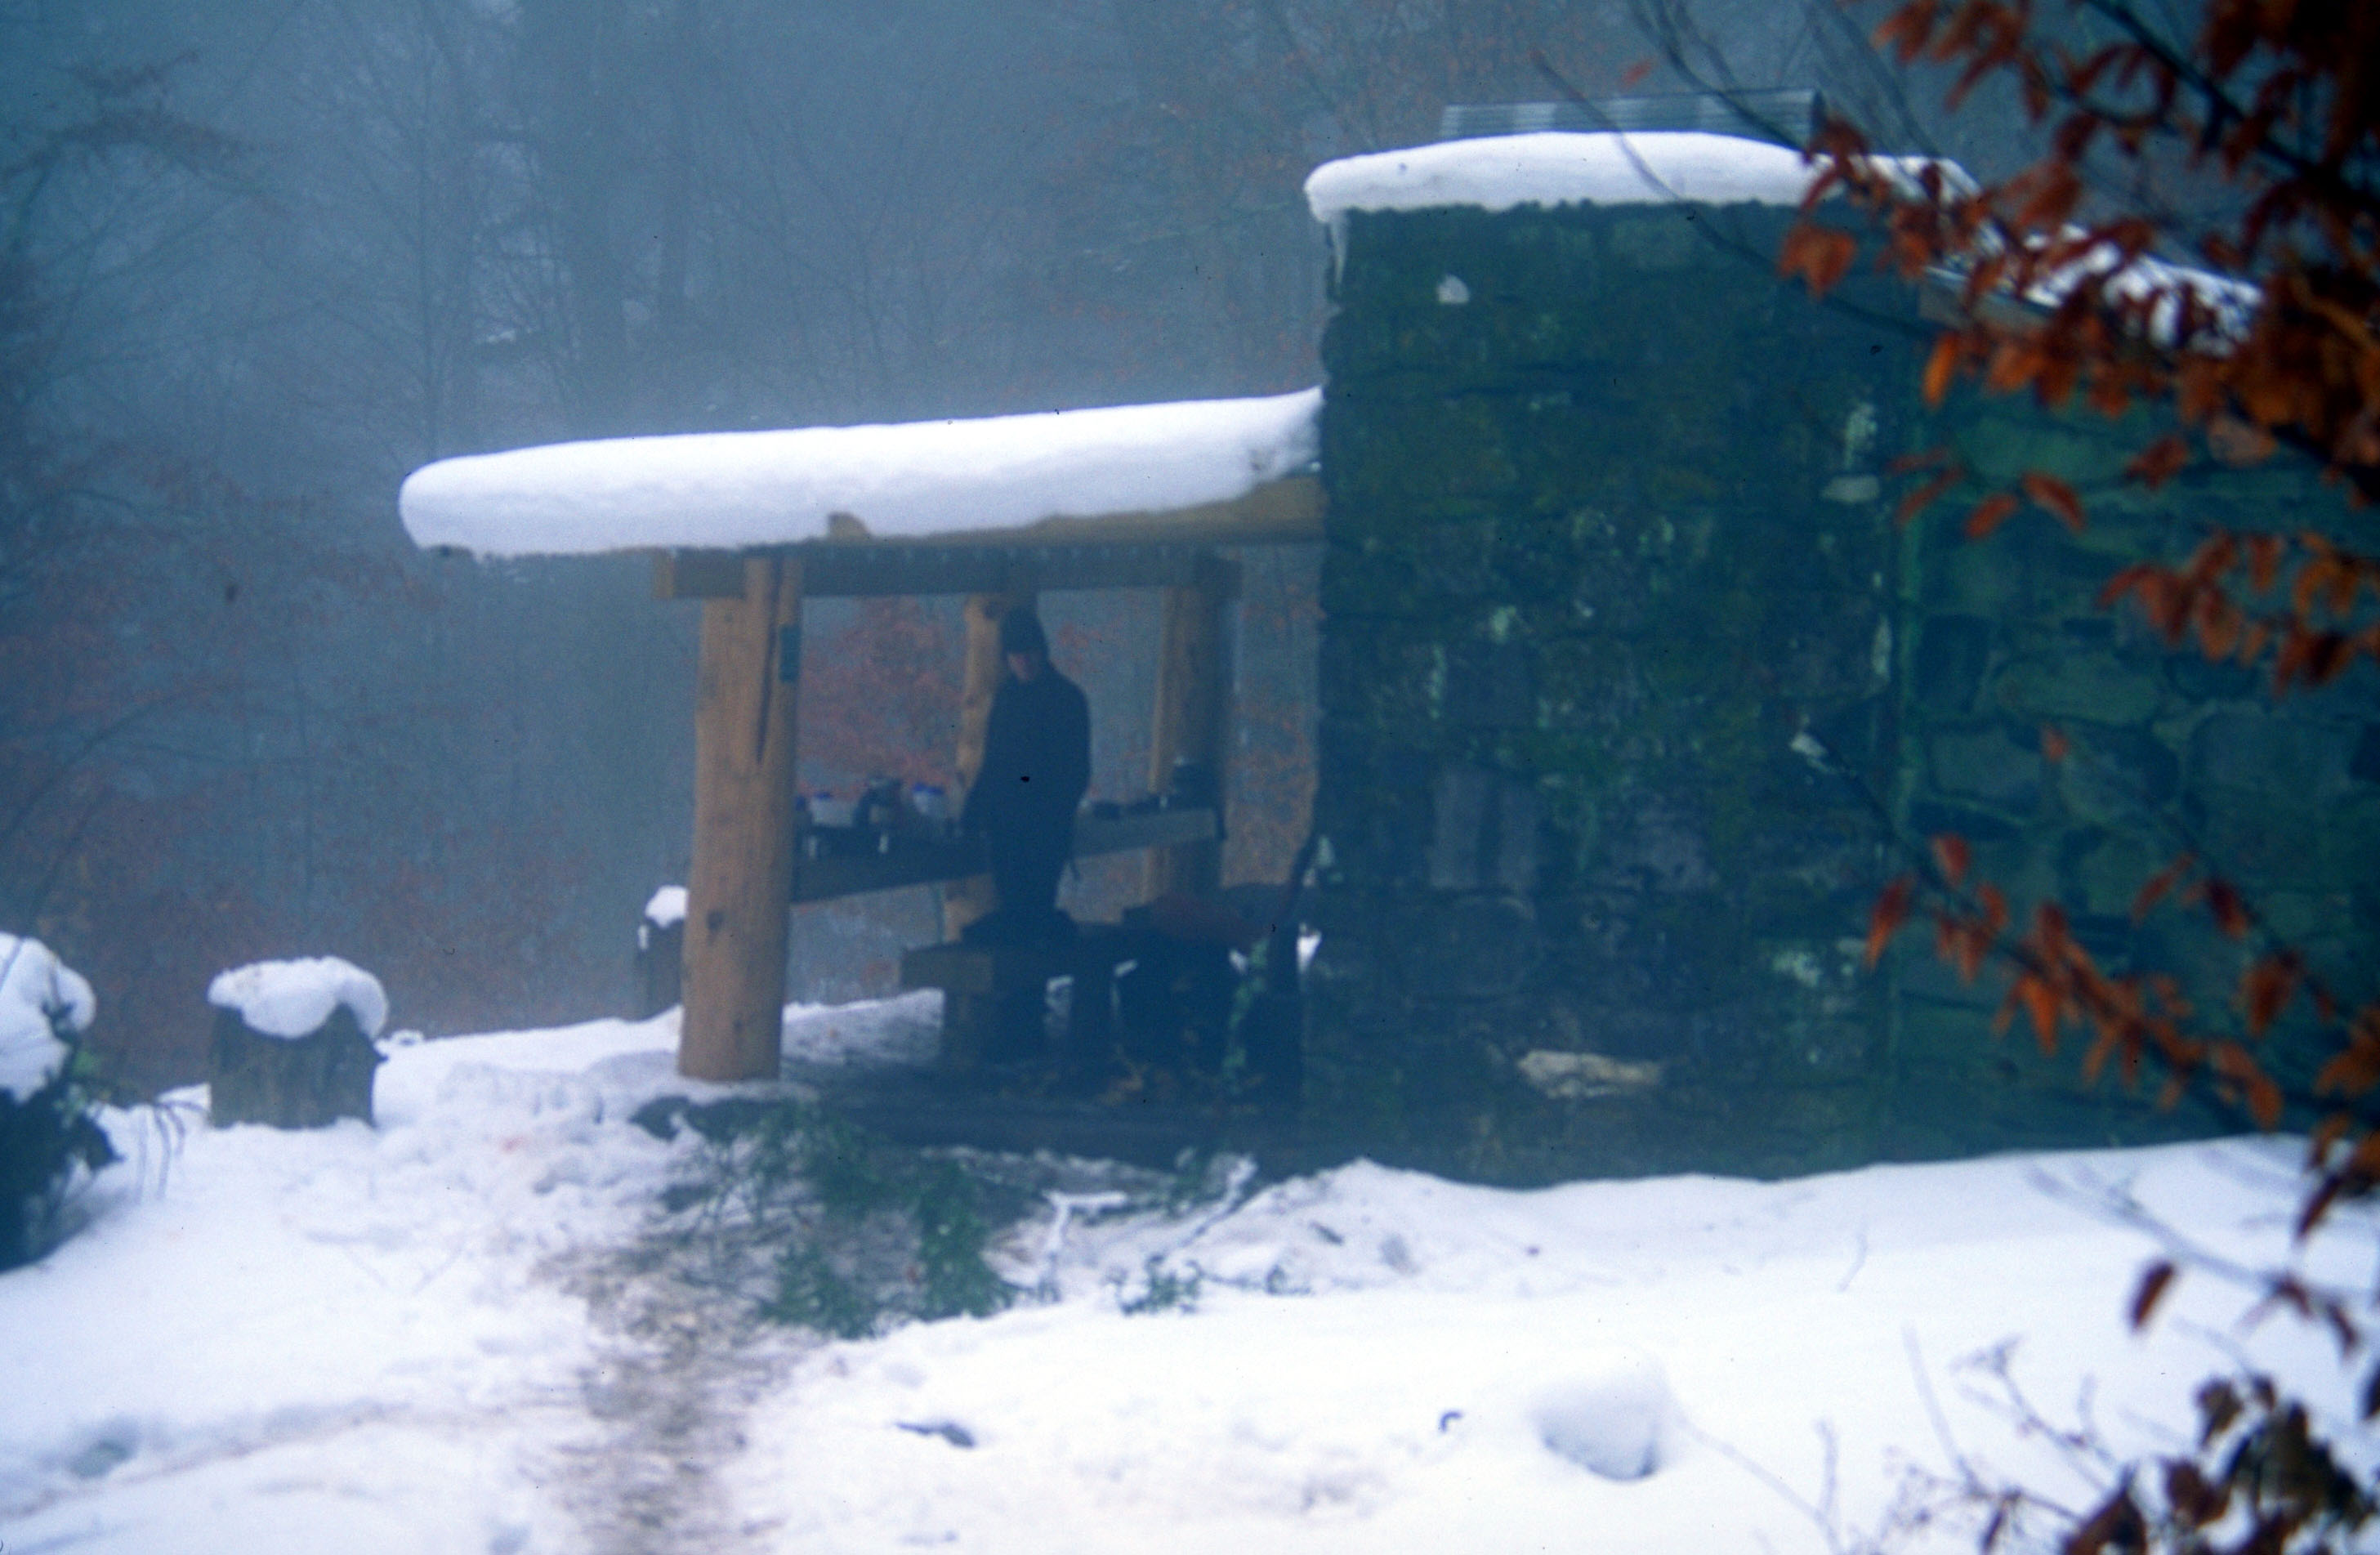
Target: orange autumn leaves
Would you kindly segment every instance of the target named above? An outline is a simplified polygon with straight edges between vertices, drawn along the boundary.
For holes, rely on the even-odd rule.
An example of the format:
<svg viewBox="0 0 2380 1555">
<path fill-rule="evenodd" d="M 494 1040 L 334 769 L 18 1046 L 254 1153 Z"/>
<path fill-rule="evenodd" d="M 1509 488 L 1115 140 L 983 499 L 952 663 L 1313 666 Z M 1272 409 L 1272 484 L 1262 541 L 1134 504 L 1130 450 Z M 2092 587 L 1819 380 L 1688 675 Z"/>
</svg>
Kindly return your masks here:
<svg viewBox="0 0 2380 1555">
<path fill-rule="evenodd" d="M 2380 7 L 2210 0 L 2194 45 L 2178 45 L 2119 4 L 2092 7 L 2118 39 L 2079 57 L 2022 0 L 1910 0 L 1891 10 L 1873 36 L 1897 60 L 1955 68 L 1951 106 L 1988 78 L 2005 79 L 2046 139 L 2044 154 L 1998 183 L 1977 184 L 1875 155 L 1852 126 L 1830 122 L 1810 149 L 1817 172 L 1778 263 L 1823 294 L 1857 261 L 1857 240 L 1815 216 L 1822 200 L 1843 192 L 1883 229 L 1877 266 L 1954 295 L 1953 323 L 1939 334 L 1922 373 L 1925 395 L 1937 406 L 1962 377 L 1995 394 L 2029 392 L 2046 407 L 2083 406 L 2111 418 L 2143 401 L 2172 407 L 2182 430 L 2155 439 L 2125 468 L 2124 480 L 2155 489 L 2202 461 L 2236 468 L 2286 448 L 2315 461 L 2361 504 L 2380 494 Z M 2309 620 L 2308 601 L 2336 600 L 2371 578 L 2370 565 L 2313 537 L 2252 539 L 2216 533 L 2218 542 L 2286 547 L 2302 580 L 2277 611 L 2239 597 L 2251 569 L 2210 565 L 2204 553 L 2179 565 L 2146 560 L 2125 572 L 2112 598 L 2134 600 L 2170 640 L 2195 632 L 2211 659 L 2273 657 L 2277 687 L 2325 684 L 2360 658 L 2380 659 L 2380 623 L 2333 604 L 2328 621 Z M 2079 532 L 2087 521 L 2081 493 L 2046 471 L 1973 499 L 1963 532 L 1983 539 L 2030 505 Z M 2094 193 L 2177 164 L 2234 191 L 2215 215 L 2185 215 L 2185 202 L 2110 199 Z M 1970 480 L 1947 449 L 1911 461 L 1920 477 L 1898 508 L 1904 523 Z M 2176 253 L 2212 270 L 2190 270 L 2163 257 Z"/>
<path fill-rule="evenodd" d="M 2306 460 L 2359 511 L 2380 496 L 2380 5 L 2220 0 L 2183 8 L 2074 0 L 2053 17 L 2025 0 L 1893 0 L 1874 42 L 1902 65 L 1948 68 L 1951 107 L 1988 81 L 2012 87 L 2044 149 L 2011 176 L 1983 186 L 1875 157 L 1850 126 L 1829 125 L 1811 147 L 1816 174 L 1779 268 L 1824 294 L 1860 262 L 1860 243 L 1817 219 L 1819 200 L 1840 192 L 1874 220 L 1876 265 L 1924 286 L 1926 316 L 1943 323 L 1921 373 L 1925 402 L 1939 407 L 1960 383 L 2115 419 L 2145 404 L 2168 411 L 2171 430 L 2143 440 L 2119 478 L 2138 490 L 2223 480 L 2284 454 Z M 2350 999 L 2259 916 L 2245 893 L 2192 844 L 2141 882 L 2130 916 L 2180 915 L 2210 927 L 2183 977 L 2102 966 L 2054 898 L 2023 911 L 1977 869 L 1966 840 L 1899 838 L 1912 863 L 1873 903 L 1865 954 L 1874 967 L 1905 929 L 1930 922 L 1935 953 L 1971 982 L 1992 969 L 2007 979 L 1994 1029 L 2025 1027 L 2046 1055 L 2079 1048 L 2086 1084 L 2113 1066 L 2129 1085 L 2154 1081 L 2166 1106 L 2204 1087 L 2265 1127 L 2313 1119 L 2294 1231 L 2310 1237 L 2341 1201 L 2380 1193 L 2380 1004 L 2370 1000 L 2368 945 L 2336 970 L 2360 986 Z M 2221 1549 L 2346 1551 L 2380 1513 L 2380 1481 L 2341 1470 L 2301 1403 L 2252 1373 L 2199 1389 L 2199 1427 L 2173 1450 L 2116 1466 L 2097 1502 L 2063 1515 L 2067 1555 Z M 2292 514 L 2284 532 L 2242 533 L 2218 506 L 2179 560 L 2151 554 L 2112 570 L 2096 603 L 2134 615 L 2170 650 L 2268 671 L 2274 698 L 2324 686 L 2380 662 L 2380 572 L 2365 526 L 2319 528 Z M 1900 460 L 1901 525 L 1949 498 L 1964 502 L 1963 533 L 1982 541 L 2031 509 L 2081 533 L 2089 492 L 2038 468 L 1981 488 L 1951 450 L 1937 447 Z M 2289 1264 L 2221 1270 L 2257 1293 L 2243 1324 L 2284 1310 L 2330 1333 L 2367 1421 L 2380 1416 L 2380 1365 L 2373 1362 L 2367 1291 L 2323 1289 Z M 2184 1271 L 2213 1267 L 2204 1254 L 2173 1241 L 2141 1274 L 2127 1317 L 2143 1329 Z M 1988 1491 L 1983 1548 L 1997 1548 L 2014 1507 L 2040 1504 L 2022 1488 Z M 2063 734 L 2045 727 L 2039 753 L 2053 767 L 2070 755 Z M 2141 830 L 2187 839 L 2189 829 L 2143 812 Z M 2158 29 L 2178 14 L 2192 16 L 2190 37 Z"/>
<path fill-rule="evenodd" d="M 1973 372 L 1998 392 L 2029 388 L 2055 406 L 2080 395 L 2109 415 L 2145 396 L 2172 403 L 2192 429 L 2225 416 L 2319 460 L 2369 497 L 2380 489 L 2380 203 L 2372 162 L 2380 145 L 2380 11 L 2362 6 L 2275 6 L 2264 0 L 2209 0 L 2194 43 L 2179 43 L 2119 3 L 2091 7 L 2113 41 L 2080 56 L 2022 0 L 1911 0 L 1888 14 L 1874 40 L 1900 62 L 1955 67 L 1950 106 L 1988 78 L 2004 79 L 2045 137 L 2045 153 L 2004 179 L 1979 188 L 1875 158 L 1851 126 L 1830 124 L 1811 150 L 1819 171 L 1779 267 L 1826 290 L 1854 262 L 1851 239 L 1813 221 L 1818 200 L 1840 189 L 1877 216 L 1887 237 L 1878 263 L 1913 280 L 1928 273 L 1958 287 L 1967 321 L 1940 337 L 1925 375 L 1927 395 L 1937 402 L 1957 375 Z M 2228 201 L 2103 199 L 2093 191 L 2178 164 L 2235 191 Z M 2219 273 L 2191 273 L 2157 259 L 2178 253 Z"/>
<path fill-rule="evenodd" d="M 1924 865 L 1890 881 L 1873 904 L 1865 948 L 1867 966 L 1875 967 L 1897 935 L 1921 915 L 1933 923 L 1935 953 L 1971 983 L 1996 961 L 2009 968 L 2010 984 L 1992 1025 L 2003 1034 L 2022 1017 L 2044 1055 L 2056 1056 L 2070 1031 L 2086 1039 L 2080 1074 L 2093 1084 L 2112 1063 L 2127 1084 L 2136 1084 L 2152 1060 L 2164 1074 L 2159 1105 L 2174 1106 L 2192 1083 L 2204 1080 L 2268 1130 L 2280 1123 L 2288 1096 L 2257 1052 L 2286 1014 L 2301 1007 L 2333 1038 L 2332 1051 L 2303 1100 L 2335 1107 L 2313 1131 L 2312 1162 L 2319 1177 L 2301 1216 L 2300 1233 L 2311 1231 L 2338 1198 L 2380 1187 L 2380 1132 L 2372 1132 L 2352 1105 L 2380 1090 L 2380 1002 L 2350 1010 L 2292 947 L 2267 943 L 2237 978 L 2232 1004 L 2241 1036 L 2217 1036 L 2173 977 L 2161 973 L 2111 974 L 2073 937 L 2065 910 L 2053 901 L 2037 904 L 2028 926 L 2016 932 L 2008 898 L 1998 885 L 1971 876 L 1972 850 L 1965 839 L 1948 833 L 1931 838 Z M 2164 906 L 2203 913 L 2228 940 L 2245 942 L 2264 937 L 2263 928 L 2240 889 L 2186 852 L 2144 881 L 2131 906 L 2135 922 Z M 2061 759 L 2065 746 L 2044 730 L 2044 756 Z M 2353 1148 L 2342 1156 L 2335 1148 L 2352 1136 Z"/>
<path fill-rule="evenodd" d="M 2106 43 L 2079 54 L 2024 0 L 1908 0 L 1890 8 L 1873 37 L 1898 62 L 1949 68 L 1951 107 L 1989 79 L 2009 83 L 2043 137 L 2041 155 L 1991 184 L 1874 156 L 1852 126 L 1828 124 L 1809 152 L 1816 173 L 1779 267 L 1823 294 L 1860 261 L 1859 240 L 1817 218 L 1821 200 L 1842 193 L 1875 222 L 1876 267 L 1925 285 L 1946 320 L 1921 374 L 1925 400 L 1938 407 L 1959 383 L 2115 418 L 2145 402 L 2170 407 L 2176 426 L 2136 451 L 2120 479 L 2143 489 L 2252 466 L 2284 450 L 2310 460 L 2360 508 L 2380 493 L 2380 7 L 2208 0 L 2193 39 L 2172 39 L 2120 2 L 2091 6 Z M 1875 902 L 1865 947 L 1872 965 L 1907 923 L 1930 918 L 1937 952 L 1970 979 L 1994 961 L 2010 969 L 1998 1026 L 2026 1025 L 2046 1052 L 2079 1036 L 2085 1076 L 2160 1068 L 2168 1102 L 2192 1084 L 2208 1084 L 2271 1127 L 2289 1099 L 2260 1056 L 2275 1027 L 2294 1014 L 2320 1027 L 2328 1057 L 2300 1100 L 2335 1110 L 2316 1137 L 2308 1229 L 2340 1194 L 2380 1188 L 2380 1142 L 2367 1100 L 2380 1090 L 2380 1005 L 2352 1011 L 2264 926 L 2237 885 L 2187 853 L 2143 884 L 2132 913 L 2201 912 L 2225 938 L 2252 947 L 2224 1010 L 2194 1010 L 2173 978 L 2107 972 L 2074 937 L 2063 908 L 2046 901 L 2022 918 L 1996 884 L 1974 879 L 1965 842 L 1935 837 Z M 2181 560 L 2145 558 L 2114 569 L 2097 602 L 2135 613 L 2166 645 L 2219 662 L 2268 667 L 2273 695 L 2324 686 L 2380 657 L 2380 561 L 2317 529 L 2248 534 L 2216 522 Z M 2046 470 L 1970 496 L 1962 532 L 1982 541 L 2030 509 L 2078 533 L 2089 523 L 2084 492 Z M 1909 485 L 1895 516 L 1903 524 L 1973 484 L 1973 474 L 1948 447 L 1896 461 Z M 2229 197 L 2193 202 L 2124 198 L 2176 167 Z M 2063 736 L 2046 729 L 2041 752 L 2053 764 L 2065 754 Z"/>
<path fill-rule="evenodd" d="M 2321 686 L 2335 680 L 2362 657 L 2380 662 L 2380 619 L 2371 619 L 2363 596 L 2380 605 L 2380 565 L 2312 530 L 2291 537 L 2216 531 L 2179 565 L 2142 563 L 2120 569 L 2100 593 L 2103 607 L 2130 598 L 2171 647 L 2193 637 L 2206 660 L 2254 664 L 2270 653 L 2276 696 L 2298 685 Z"/>
<path fill-rule="evenodd" d="M 2192 1034 L 2192 1007 L 2175 978 L 2162 974 L 2109 975 L 2072 935 L 2065 910 L 2054 902 L 2040 903 L 2023 932 L 2010 933 L 2011 911 L 2004 892 L 1988 881 L 1969 881 L 1970 847 L 1962 838 L 1948 833 L 1931 839 L 1928 869 L 1901 875 L 1888 884 L 1873 905 L 1866 947 L 1871 968 L 1923 901 L 1935 929 L 1935 952 L 1970 982 L 1997 956 L 2013 972 L 1993 1028 L 2005 1033 L 2022 1014 L 2045 1055 L 2055 1056 L 2070 1027 L 2089 1038 L 2081 1066 L 2086 1083 L 2095 1081 L 2112 1060 L 2128 1084 L 2138 1080 L 2145 1060 L 2155 1056 L 2168 1072 L 2163 1104 L 2175 1104 L 2192 1077 L 2204 1073 L 2242 1101 L 2263 1127 L 2278 1124 L 2283 1099 L 2280 1088 L 2242 1044 Z M 2168 894 L 2204 909 L 2229 938 L 2247 935 L 2252 922 L 2236 888 L 2199 869 L 2196 859 L 2185 854 L 2144 886 L 2134 905 L 2135 918 L 2144 917 Z M 2259 956 L 2241 979 L 2240 997 L 2251 1039 L 2262 1039 L 2306 980 L 2301 961 L 2291 952 Z"/>
</svg>

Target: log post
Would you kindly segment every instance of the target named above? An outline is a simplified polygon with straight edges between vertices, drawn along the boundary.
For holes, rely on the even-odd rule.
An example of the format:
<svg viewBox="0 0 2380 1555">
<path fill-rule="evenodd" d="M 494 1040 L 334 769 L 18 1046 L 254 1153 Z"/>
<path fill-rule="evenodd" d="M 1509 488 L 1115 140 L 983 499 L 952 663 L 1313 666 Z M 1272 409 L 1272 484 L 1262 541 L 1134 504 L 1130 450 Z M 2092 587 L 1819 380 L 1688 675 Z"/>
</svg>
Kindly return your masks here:
<svg viewBox="0 0 2380 1555">
<path fill-rule="evenodd" d="M 960 790 L 953 801 L 954 816 L 982 769 L 990 704 L 1005 672 L 999 643 L 1001 620 L 1012 608 L 1033 608 L 1037 599 L 1028 580 L 1019 578 L 1005 592 L 971 595 L 965 603 L 965 650 L 955 763 Z M 998 906 L 990 876 L 981 875 L 948 882 L 941 893 L 944 940 L 958 941 L 965 928 Z"/>
<path fill-rule="evenodd" d="M 682 917 L 660 924 L 648 917 L 638 926 L 638 947 L 636 960 L 640 993 L 638 1019 L 649 1019 L 682 1003 L 685 924 Z"/>
<path fill-rule="evenodd" d="M 1196 582 L 1165 589 L 1151 746 L 1150 785 L 1152 792 L 1170 792 L 1178 759 L 1203 767 L 1210 783 L 1219 839 L 1151 850 L 1147 867 L 1146 886 L 1151 899 L 1172 893 L 1203 893 L 1220 886 L 1220 843 L 1228 774 L 1231 669 L 1228 608 L 1238 590 L 1238 566 L 1210 554 L 1201 557 Z"/>
<path fill-rule="evenodd" d="M 249 1027 L 240 1010 L 216 1009 L 211 1055 L 209 1120 L 217 1128 L 248 1122 L 288 1129 L 322 1128 L 347 1117 L 371 1125 L 374 1075 L 382 1058 L 346 1004 L 340 1002 L 313 1032 L 290 1039 Z"/>
<path fill-rule="evenodd" d="M 687 1076 L 719 1082 L 773 1078 L 779 1073 L 795 836 L 795 760 L 802 593 L 801 563 L 779 555 L 747 557 L 743 595 L 704 601 L 697 696 L 695 833 L 684 942 L 684 1003 L 677 1070 Z"/>
</svg>

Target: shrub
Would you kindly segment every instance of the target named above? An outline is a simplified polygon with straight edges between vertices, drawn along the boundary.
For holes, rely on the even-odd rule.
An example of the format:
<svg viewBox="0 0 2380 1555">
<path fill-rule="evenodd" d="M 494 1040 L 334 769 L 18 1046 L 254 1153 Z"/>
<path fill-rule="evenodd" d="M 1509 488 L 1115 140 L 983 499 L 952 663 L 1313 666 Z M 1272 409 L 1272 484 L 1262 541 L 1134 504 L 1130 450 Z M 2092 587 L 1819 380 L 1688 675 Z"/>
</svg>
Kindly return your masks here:
<svg viewBox="0 0 2380 1555">
<path fill-rule="evenodd" d="M 79 1042 L 96 1010 L 90 986 L 38 941 L 0 935 L 0 1271 L 30 1262 L 53 1247 L 64 1229 L 63 1212 L 79 1169 L 93 1173 L 119 1158 L 95 1119 L 88 1056 Z"/>
<path fill-rule="evenodd" d="M 841 1338 L 864 1338 L 901 1320 L 989 1315 L 1008 1306 L 1015 1292 L 984 1262 L 983 1251 L 992 1228 L 985 1208 L 985 1186 L 954 1161 L 879 1139 L 818 1107 L 799 1102 L 724 1101 L 701 1107 L 674 1103 L 638 1117 L 658 1134 L 682 1121 L 709 1142 L 698 1178 L 674 1190 L 668 1201 L 725 1244 L 771 1248 L 771 1292 L 759 1303 L 761 1316 Z"/>
</svg>

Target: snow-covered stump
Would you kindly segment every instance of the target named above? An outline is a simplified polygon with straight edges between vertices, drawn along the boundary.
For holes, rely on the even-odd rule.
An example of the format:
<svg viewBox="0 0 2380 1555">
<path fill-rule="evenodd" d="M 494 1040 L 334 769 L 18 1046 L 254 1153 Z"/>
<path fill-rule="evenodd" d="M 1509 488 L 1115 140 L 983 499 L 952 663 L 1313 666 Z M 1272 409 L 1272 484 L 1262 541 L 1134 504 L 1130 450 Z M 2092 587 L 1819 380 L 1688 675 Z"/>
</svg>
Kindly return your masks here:
<svg viewBox="0 0 2380 1555">
<path fill-rule="evenodd" d="M 248 1122 L 291 1129 L 322 1127 L 348 1117 L 372 1123 L 372 1084 L 382 1056 L 372 1040 L 386 1020 L 386 998 L 376 978 L 337 957 L 253 964 L 223 973 L 210 985 L 209 1001 L 217 1009 L 212 1044 L 210 1120 L 217 1128 Z"/>
<path fill-rule="evenodd" d="M 664 886 L 656 891 L 645 906 L 638 929 L 638 978 L 640 994 L 638 1017 L 649 1019 L 682 1002 L 684 941 L 686 893 L 683 886 Z"/>
</svg>

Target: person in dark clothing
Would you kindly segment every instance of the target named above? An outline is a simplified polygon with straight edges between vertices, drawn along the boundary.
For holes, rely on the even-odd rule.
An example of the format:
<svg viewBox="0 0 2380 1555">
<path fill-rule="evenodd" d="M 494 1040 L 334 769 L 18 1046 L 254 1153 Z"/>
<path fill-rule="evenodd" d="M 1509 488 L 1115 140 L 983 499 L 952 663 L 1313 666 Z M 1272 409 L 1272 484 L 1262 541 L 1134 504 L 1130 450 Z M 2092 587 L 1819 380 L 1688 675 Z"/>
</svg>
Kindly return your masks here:
<svg viewBox="0 0 2380 1555">
<path fill-rule="evenodd" d="M 1036 615 L 1022 608 L 1009 612 L 1001 623 L 1001 646 L 1007 671 L 990 709 L 983 761 L 962 810 L 962 828 L 986 838 L 999 905 L 995 917 L 969 938 L 1033 941 L 1060 934 L 1067 925 L 1054 908 L 1060 878 L 1072 851 L 1075 814 L 1089 778 L 1089 723 L 1087 699 L 1079 687 L 1050 664 L 1046 637 Z"/>
</svg>

